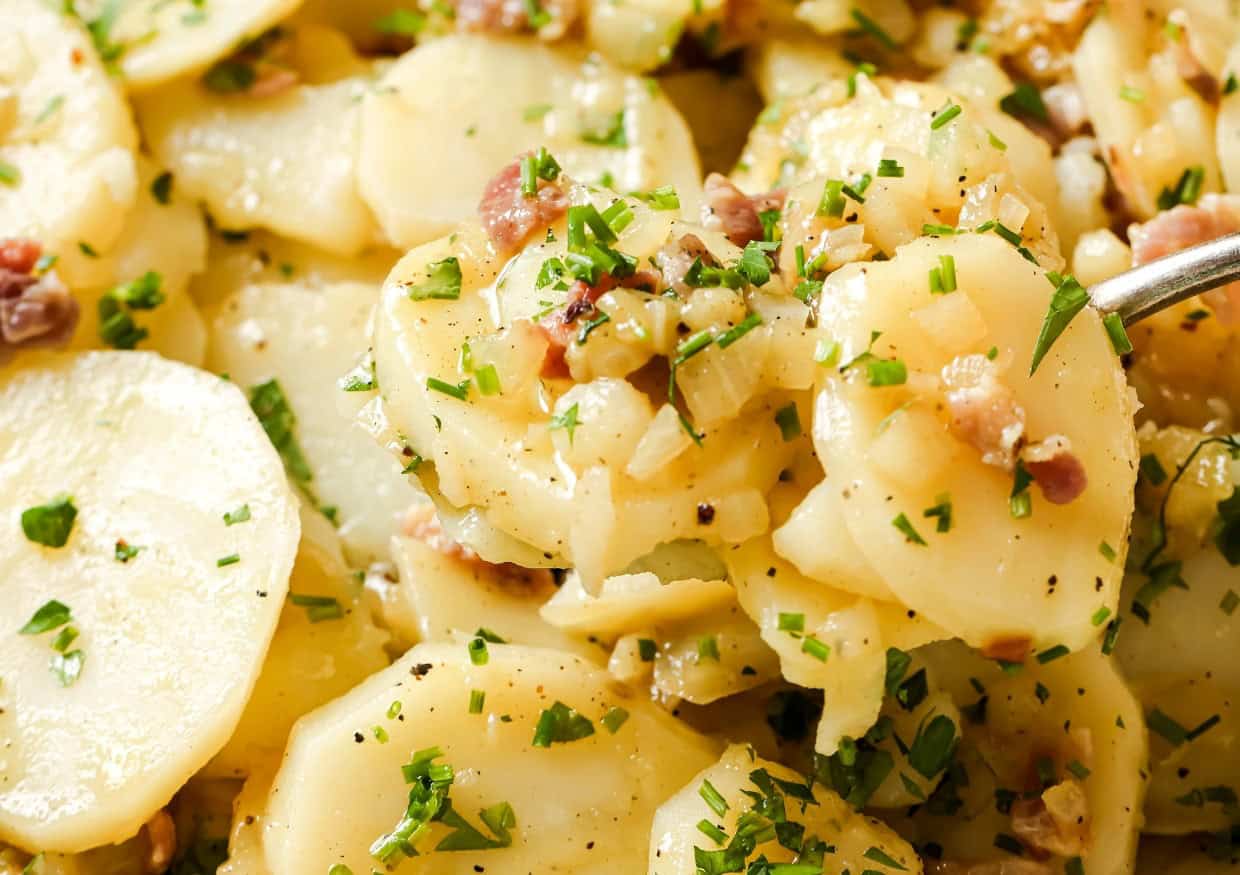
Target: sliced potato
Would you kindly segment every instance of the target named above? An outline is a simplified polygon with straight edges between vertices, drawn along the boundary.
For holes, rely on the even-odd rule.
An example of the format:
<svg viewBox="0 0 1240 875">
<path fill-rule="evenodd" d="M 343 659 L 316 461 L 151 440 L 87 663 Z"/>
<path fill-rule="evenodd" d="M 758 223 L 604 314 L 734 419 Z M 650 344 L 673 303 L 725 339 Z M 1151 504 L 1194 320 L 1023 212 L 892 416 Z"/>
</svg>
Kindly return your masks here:
<svg viewBox="0 0 1240 875">
<path fill-rule="evenodd" d="M 1145 789 L 1146 746 L 1141 710 L 1110 659 L 1093 648 L 1042 664 L 1035 662 L 1013 676 L 956 642 L 942 642 L 922 649 L 917 655 L 927 663 L 939 688 L 950 693 L 963 712 L 969 706 L 970 717 L 960 726 L 956 760 L 967 776 L 951 778 L 959 805 L 951 817 L 931 805 L 922 806 L 911 819 L 891 818 L 899 831 L 920 844 L 933 840 L 942 847 L 944 860 L 963 862 L 1002 861 L 1012 856 L 994 845 L 999 832 L 1028 841 L 1035 836 L 1048 840 L 1047 832 L 1016 830 L 1012 818 L 996 804 L 996 790 L 1037 795 L 1040 788 L 1039 768 L 1054 771 L 1052 785 L 1075 784 L 1084 794 L 1084 819 L 1078 845 L 1070 852 L 1041 850 L 1052 871 L 1063 871 L 1064 857 L 1081 856 L 1086 872 L 1113 875 L 1131 874 L 1141 822 L 1141 805 Z"/>
<path fill-rule="evenodd" d="M 675 185 L 687 215 L 693 215 L 700 200 L 699 167 L 688 128 L 669 102 L 648 80 L 622 73 L 600 58 L 587 59 L 582 51 L 507 38 L 460 35 L 422 44 L 393 65 L 363 100 L 359 173 L 362 194 L 392 244 L 408 248 L 446 233 L 458 223 L 474 216 L 486 182 L 520 153 L 545 145 L 568 173 L 582 180 L 608 184 L 619 192 L 642 191 L 665 185 Z M 618 145 L 594 145 L 585 138 L 608 140 Z"/>
<path fill-rule="evenodd" d="M 401 862 L 402 871 L 453 875 L 478 871 L 606 873 L 631 868 L 633 860 L 644 858 L 655 808 L 716 757 L 717 748 L 654 706 L 609 683 L 607 675 L 575 657 L 555 651 L 491 644 L 487 664 L 473 665 L 464 644 L 422 644 L 389 668 L 298 723 L 269 797 L 262 841 L 271 875 L 326 871 L 334 863 L 362 873 L 375 865 L 367 849 L 400 820 L 410 800 L 400 769 L 412 752 L 438 746 L 457 774 L 450 794 L 454 809 L 473 824 L 480 809 L 507 801 L 515 813 L 511 847 L 477 851 L 444 852 L 432 850 L 449 830 L 437 825 L 418 844 L 421 855 Z M 593 735 L 543 749 L 530 746 L 541 711 L 559 700 L 597 724 Z M 598 721 L 609 708 L 619 706 L 630 714 L 613 734 Z M 482 714 L 469 713 L 470 689 L 486 693 Z M 379 743 L 370 731 L 381 726 L 391 741 Z M 395 701 L 400 703 L 400 716 L 389 718 Z"/>
<path fill-rule="evenodd" d="M 827 373 L 815 406 L 814 435 L 828 482 L 842 496 L 843 514 L 854 541 L 903 604 L 979 648 L 1015 639 L 1041 650 L 1061 644 L 1078 650 L 1100 633 L 1092 618 L 1101 609 L 1116 611 L 1123 562 L 1108 560 L 1099 548 L 1104 541 L 1122 554 L 1130 522 L 1137 457 L 1131 402 L 1120 365 L 1097 314 L 1088 307 L 1067 327 L 1032 378 L 1026 369 L 1053 291 L 1043 273 L 997 236 L 973 234 L 911 243 L 885 264 L 851 265 L 830 275 L 822 297 L 821 324 L 842 343 L 841 361 L 847 363 L 870 348 L 874 357 L 903 360 L 909 377 L 901 386 L 872 386 L 861 366 Z M 1066 504 L 1051 504 L 1031 485 L 1032 516 L 1018 519 L 1008 511 L 1014 475 L 982 460 L 981 452 L 949 433 L 939 371 L 958 356 L 983 357 L 992 347 L 1002 381 L 1025 412 L 1029 441 L 1065 435 L 1088 480 L 1083 494 Z M 922 315 L 931 304 L 965 308 L 978 329 L 962 339 L 950 328 L 942 331 Z M 926 276 L 948 257 L 953 258 L 959 291 L 933 296 Z M 924 514 L 949 494 L 953 524 L 944 534 Z M 922 544 L 905 532 L 909 525 Z"/>
<path fill-rule="evenodd" d="M 823 871 L 866 871 L 885 855 L 896 863 L 889 868 L 916 874 L 922 871 L 921 859 L 910 845 L 880 821 L 858 813 L 834 792 L 819 786 L 808 787 L 803 776 L 782 765 L 757 757 L 751 748 L 733 744 L 723 755 L 720 761 L 699 773 L 679 792 L 660 807 L 656 814 L 651 837 L 648 872 L 652 875 L 694 875 L 700 870 L 695 861 L 696 851 L 718 851 L 721 846 L 697 828 L 701 820 L 718 826 L 729 838 L 735 834 L 739 817 L 751 811 L 770 811 L 777 806 L 758 808 L 753 797 L 768 799 L 778 797 L 788 822 L 804 827 L 803 839 L 815 839 L 831 848 L 825 855 Z M 759 844 L 744 858 L 750 863 L 762 855 L 775 864 L 797 860 L 797 854 L 773 838 Z M 714 789 L 726 810 L 721 814 L 705 800 L 707 784 Z M 797 785 L 796 795 L 766 779 Z"/>
<path fill-rule="evenodd" d="M 416 538 L 394 537 L 391 552 L 400 574 L 397 611 L 411 621 L 399 625 L 412 631 L 414 640 L 433 642 L 466 639 L 483 626 L 511 643 L 563 650 L 597 662 L 606 654 L 599 646 L 568 634 L 538 616 L 540 607 L 557 592 L 548 571 L 537 569 L 524 569 L 511 565 L 496 565 L 483 560 L 445 553 Z"/>
<path fill-rule="evenodd" d="M 71 286 L 79 285 L 79 273 L 88 272 L 93 258 L 86 252 L 107 253 L 124 228 L 123 218 L 134 202 L 137 187 L 134 154 L 138 139 L 123 95 L 98 60 L 89 35 L 74 19 L 37 0 L 13 0 L 0 7 L 0 159 L 15 182 L 0 186 L 0 237 L 28 237 L 42 242 L 45 252 L 58 255 L 58 270 Z"/>
<path fill-rule="evenodd" d="M 575 381 L 539 377 L 549 342 L 532 317 L 563 304 L 564 293 L 537 285 L 543 263 L 566 256 L 565 222 L 553 225 L 554 241 L 531 245 L 504 266 L 477 225 L 464 225 L 455 234 L 411 251 L 389 275 L 376 316 L 373 343 L 385 419 L 427 463 L 418 471 L 450 505 L 463 510 L 476 506 L 490 526 L 535 548 L 543 562 L 574 566 L 589 592 L 664 542 L 697 538 L 711 545 L 740 542 L 767 530 L 769 516 L 765 498 L 798 443 L 784 439 L 774 419 L 793 393 L 779 390 L 783 372 L 770 377 L 763 366 L 788 353 L 781 342 L 789 322 L 776 312 L 732 346 L 708 350 L 679 370 L 679 384 L 704 438 L 696 447 L 666 399 L 667 377 L 644 378 L 638 368 L 657 357 L 674 357 L 679 337 L 665 307 L 682 307 L 681 300 L 617 290 L 598 304 L 616 317 L 590 334 L 588 345 L 572 338 L 564 353 Z M 642 264 L 666 243 L 697 234 L 723 262 L 732 263 L 741 255 L 721 234 L 676 221 L 670 211 L 653 211 L 635 200 L 628 203 L 634 215 L 615 245 Z M 460 297 L 450 300 L 411 300 L 410 288 L 424 282 L 432 264 L 455 258 L 462 274 Z M 774 279 L 749 299 L 727 290 L 729 326 L 743 319 L 746 307 L 795 306 L 804 325 L 805 308 Z M 475 365 L 494 364 L 501 392 L 483 396 L 461 369 L 466 342 Z M 608 208 L 603 194 L 566 184 L 571 199 Z M 790 389 L 808 389 L 812 375 L 798 376 L 783 383 Z M 576 421 L 572 431 L 553 425 L 571 412 Z M 464 378 L 465 401 L 446 392 Z M 801 350 L 803 330 L 787 348 Z"/>
<path fill-rule="evenodd" d="M 364 603 L 359 599 L 360 589 L 344 563 L 336 536 L 328 522 L 313 509 L 302 505 L 303 537 L 289 584 L 289 596 L 335 600 L 335 605 L 308 606 L 287 600 L 257 681 L 233 736 L 200 774 L 210 777 L 244 778 L 254 775 L 266 761 L 277 758 L 283 751 L 290 730 L 298 718 L 345 692 L 390 663 L 384 646 L 389 636 L 375 626 Z"/>
<path fill-rule="evenodd" d="M 299 531 L 296 504 L 275 451 L 234 384 L 146 353 L 83 353 L 25 369 L 7 378 L 0 390 L 3 497 L 9 533 L 0 549 L 4 597 L 0 602 L 0 664 L 6 665 L 0 733 L 12 741 L 0 772 L 0 837 L 28 849 L 70 852 L 128 838 L 222 747 L 236 725 L 262 664 L 285 594 Z M 79 636 L 71 647 L 86 658 L 77 681 L 64 688 L 49 669 L 54 633 L 14 635 L 49 598 L 69 606 Z M 78 513 L 64 548 L 43 547 L 21 535 L 20 515 L 60 494 L 70 495 Z M 227 526 L 222 516 L 248 504 L 251 520 Z M 119 542 L 140 549 L 128 562 L 115 559 Z M 45 464 L 52 447 L 62 462 Z"/>
<path fill-rule="evenodd" d="M 912 649 L 947 636 L 943 630 L 899 605 L 862 598 L 801 575 L 792 565 L 776 556 L 768 539 L 760 538 L 727 550 L 725 554 L 741 605 L 760 627 L 763 639 L 779 654 L 783 676 L 797 685 L 825 690 L 825 706 L 815 748 L 826 755 L 835 752 L 843 737 L 860 738 L 875 721 L 882 705 L 887 648 Z M 826 655 L 816 646 L 810 640 L 826 647 Z"/>
<path fill-rule="evenodd" d="M 134 89 L 144 89 L 182 75 L 200 71 L 214 61 L 228 54 L 247 38 L 255 37 L 295 10 L 301 0 L 212 0 L 207 4 L 189 0 L 120 0 L 119 12 L 110 32 L 111 41 L 124 49 L 119 65 L 127 83 Z M 102 10 L 105 4 L 96 0 L 95 5 Z"/>
<path fill-rule="evenodd" d="M 357 282 L 332 283 L 319 287 L 293 282 L 246 284 L 212 313 L 210 366 L 246 388 L 276 377 L 297 419 L 296 434 L 314 475 L 310 488 L 322 504 L 336 508 L 340 535 L 357 565 L 387 555 L 388 541 L 396 529 L 398 515 L 419 499 L 418 492 L 401 475 L 399 462 L 374 443 L 352 418 L 370 392 L 343 392 L 337 382 L 358 364 L 358 354 L 365 349 L 366 325 L 377 294 L 374 285 Z"/>
<path fill-rule="evenodd" d="M 137 100 L 138 115 L 144 138 L 156 157 L 174 173 L 176 185 L 187 194 L 203 201 L 218 224 L 227 229 L 266 228 L 334 253 L 356 255 L 375 238 L 374 223 L 357 187 L 358 114 L 362 94 L 369 85 L 363 75 L 321 84 L 299 84 L 284 92 L 267 97 L 212 93 L 197 79 L 179 80 L 143 96 Z"/>
<path fill-rule="evenodd" d="M 1234 820 L 1224 798 L 1203 796 L 1208 789 L 1240 785 L 1240 759 L 1236 756 L 1240 737 L 1240 717 L 1234 705 L 1240 688 L 1240 674 L 1232 657 L 1240 634 L 1240 615 L 1223 610 L 1237 584 L 1237 572 L 1210 543 L 1184 562 L 1180 575 L 1188 589 L 1173 586 L 1148 605 L 1148 624 L 1131 611 L 1133 599 L 1149 579 L 1137 572 L 1127 578 L 1121 603 L 1125 609 L 1115 652 L 1125 676 L 1147 712 L 1158 710 L 1189 731 L 1205 726 L 1201 734 L 1176 745 L 1163 734 L 1151 730 L 1151 781 L 1145 809 L 1147 831 L 1162 834 L 1181 834 L 1226 828 Z"/>
</svg>

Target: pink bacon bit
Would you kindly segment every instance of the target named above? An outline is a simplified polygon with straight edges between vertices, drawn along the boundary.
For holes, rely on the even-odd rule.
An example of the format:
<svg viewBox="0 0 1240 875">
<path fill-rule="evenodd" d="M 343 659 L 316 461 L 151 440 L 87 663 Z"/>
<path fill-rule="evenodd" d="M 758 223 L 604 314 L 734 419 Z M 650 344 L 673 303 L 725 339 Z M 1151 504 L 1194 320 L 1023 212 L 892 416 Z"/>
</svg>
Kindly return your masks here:
<svg viewBox="0 0 1240 875">
<path fill-rule="evenodd" d="M 570 377 L 564 354 L 578 333 L 581 319 L 594 313 L 596 301 L 605 293 L 617 287 L 640 289 L 652 294 L 657 292 L 659 277 L 651 272 L 642 270 L 620 281 L 607 274 L 602 274 L 597 284 L 590 285 L 579 279 L 569 288 L 567 301 L 564 307 L 545 316 L 539 324 L 549 344 L 541 372 L 544 377 Z"/>
<path fill-rule="evenodd" d="M 557 184 L 539 178 L 536 196 L 528 197 L 523 193 L 521 183 L 521 157 L 507 165 L 488 182 L 478 208 L 482 224 L 492 242 L 501 253 L 510 253 L 520 248 L 535 229 L 548 226 L 568 211 L 569 198 Z"/>
<path fill-rule="evenodd" d="M 1022 461 L 1044 496 L 1050 503 L 1060 505 L 1067 504 L 1078 498 L 1086 489 L 1088 480 L 1084 466 L 1072 452 L 1069 440 L 1061 435 L 1054 435 L 1034 444 L 1027 446 L 1022 454 Z"/>
<path fill-rule="evenodd" d="M 765 239 L 759 213 L 774 209 L 782 210 L 787 192 L 779 190 L 751 197 L 745 194 L 725 177 L 717 173 L 712 173 L 705 180 L 704 191 L 711 216 L 707 224 L 719 228 L 734 245 L 743 246 L 752 241 Z"/>
<path fill-rule="evenodd" d="M 542 39 L 553 40 L 564 36 L 576 21 L 580 14 L 578 0 L 548 0 L 541 4 L 530 4 L 522 0 L 457 0 L 455 6 L 457 30 L 468 32 L 488 32 L 511 33 L 535 30 Z M 530 13 L 531 7 L 539 11 L 541 20 L 531 22 Z"/>
<path fill-rule="evenodd" d="M 6 348 L 64 345 L 71 339 L 79 320 L 79 305 L 53 271 L 37 277 L 34 273 L 43 249 L 38 242 L 24 238 L 0 239 L 0 356 Z"/>
<path fill-rule="evenodd" d="M 1011 471 L 1025 435 L 1025 414 L 1009 388 L 999 380 L 997 366 L 982 354 L 955 357 L 942 371 L 943 381 L 947 388 L 946 397 L 950 430 L 956 438 L 971 445 L 981 453 L 983 462 Z"/>
<path fill-rule="evenodd" d="M 1207 242 L 1240 230 L 1240 196 L 1214 194 L 1202 195 L 1196 206 L 1180 205 L 1163 212 L 1147 222 L 1130 225 L 1128 232 L 1132 248 L 1134 265 L 1140 265 L 1200 243 Z M 1205 293 L 1201 297 L 1222 323 L 1229 325 L 1240 324 L 1240 281 Z"/>
<path fill-rule="evenodd" d="M 504 584 L 508 590 L 532 595 L 540 593 L 547 594 L 555 588 L 551 573 L 545 569 L 527 569 L 511 563 L 492 563 L 482 558 L 473 550 L 448 537 L 433 506 L 426 504 L 412 506 L 406 513 L 401 528 L 405 536 L 419 540 L 432 549 L 480 573 L 491 575 L 497 583 Z"/>
</svg>

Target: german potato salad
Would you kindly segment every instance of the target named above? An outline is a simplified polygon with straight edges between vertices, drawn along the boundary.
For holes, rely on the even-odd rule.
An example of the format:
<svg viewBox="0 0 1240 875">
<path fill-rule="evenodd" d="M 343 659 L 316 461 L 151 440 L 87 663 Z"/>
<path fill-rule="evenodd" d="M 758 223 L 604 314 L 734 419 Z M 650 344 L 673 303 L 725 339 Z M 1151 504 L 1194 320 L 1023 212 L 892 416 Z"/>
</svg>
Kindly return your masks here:
<svg viewBox="0 0 1240 875">
<path fill-rule="evenodd" d="M 0 875 L 1224 875 L 1240 868 L 1240 597 L 1240 283 L 1211 291 L 1129 325 L 1091 305 L 1087 288 L 1143 263 L 1240 230 L 1240 40 L 1238 0 L 0 0 Z"/>
</svg>

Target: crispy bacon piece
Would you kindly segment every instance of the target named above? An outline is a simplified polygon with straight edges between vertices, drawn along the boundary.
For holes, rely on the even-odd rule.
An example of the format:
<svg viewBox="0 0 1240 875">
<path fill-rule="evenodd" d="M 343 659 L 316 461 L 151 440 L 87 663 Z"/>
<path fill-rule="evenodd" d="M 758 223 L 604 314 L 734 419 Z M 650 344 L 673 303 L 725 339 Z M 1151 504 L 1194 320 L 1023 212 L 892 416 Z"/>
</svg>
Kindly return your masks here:
<svg viewBox="0 0 1240 875">
<path fill-rule="evenodd" d="M 992 639 L 984 644 L 980 652 L 985 658 L 999 660 L 1012 663 L 1023 663 L 1028 657 L 1032 648 L 1032 640 L 1027 636 L 1016 636 L 1012 637 Z"/>
<path fill-rule="evenodd" d="M 662 281 L 665 287 L 675 290 L 680 297 L 686 297 L 693 291 L 684 282 L 685 277 L 696 259 L 701 258 L 705 266 L 717 266 L 717 261 L 700 238 L 692 234 L 684 234 L 677 239 L 666 243 L 655 256 L 655 263 L 660 269 Z"/>
<path fill-rule="evenodd" d="M 607 274 L 602 274 L 598 283 L 591 286 L 580 279 L 570 287 L 567 302 L 564 307 L 545 316 L 539 324 L 549 344 L 541 372 L 543 377 L 569 377 L 569 372 L 565 360 L 565 352 L 578 332 L 581 319 L 594 313 L 595 303 L 603 294 L 617 287 L 639 289 L 653 294 L 657 292 L 659 285 L 659 277 L 649 271 L 637 271 L 631 276 L 618 280 Z"/>
<path fill-rule="evenodd" d="M 1203 243 L 1240 230 L 1240 195 L 1223 195 L 1210 193 L 1202 196 L 1195 206 L 1179 205 L 1144 223 L 1130 225 L 1128 232 L 1132 247 L 1134 264 L 1140 265 L 1199 243 Z M 1240 281 L 1205 293 L 1201 297 L 1222 323 L 1230 325 L 1240 324 Z"/>
<path fill-rule="evenodd" d="M 0 239 L 0 354 L 8 347 L 27 347 L 64 344 L 72 337 L 77 325 L 79 314 L 78 304 L 53 271 L 38 277 L 32 274 L 42 252 L 39 242 L 26 239 Z"/>
<path fill-rule="evenodd" d="M 526 197 L 521 190 L 520 157 L 507 165 L 488 182 L 478 208 L 480 219 L 490 239 L 501 252 L 510 253 L 519 248 L 536 228 L 547 226 L 566 212 L 569 205 L 568 197 L 555 183 L 539 179 L 536 197 Z"/>
<path fill-rule="evenodd" d="M 743 246 L 752 241 L 765 239 L 759 214 L 770 209 L 782 209 L 786 196 L 786 191 L 778 190 L 755 196 L 747 196 L 729 180 L 720 174 L 712 173 L 706 179 L 704 189 L 710 216 L 707 221 L 708 227 L 719 227 L 734 245 Z"/>
<path fill-rule="evenodd" d="M 580 15 L 578 0 L 545 0 L 540 7 L 547 17 L 538 27 L 532 27 L 529 15 L 530 5 L 523 0 L 456 0 L 456 25 L 458 30 L 474 32 L 520 32 L 534 29 L 544 39 L 556 39 L 565 35 Z"/>
<path fill-rule="evenodd" d="M 1037 443 L 1027 446 L 1022 453 L 1022 460 L 1046 499 L 1053 504 L 1067 504 L 1079 497 L 1087 487 L 1088 479 L 1082 463 L 1071 451 L 1071 444 L 1065 436 L 1053 435 Z"/>
<path fill-rule="evenodd" d="M 1030 847 L 1042 852 L 1067 857 L 1080 856 L 1088 846 L 1090 821 L 1088 797 L 1079 782 L 1069 778 L 1046 789 L 1038 799 L 1019 799 L 1012 804 L 1012 832 Z"/>
<path fill-rule="evenodd" d="M 1025 413 L 1008 387 L 998 379 L 998 368 L 982 354 L 955 357 L 942 371 L 942 379 L 947 387 L 946 400 L 950 418 L 949 427 L 956 438 L 971 445 L 981 452 L 983 462 L 1008 470 L 1012 469 L 1025 436 Z"/>
<path fill-rule="evenodd" d="M 434 507 L 428 504 L 417 504 L 408 510 L 402 524 L 402 531 L 406 536 L 420 540 L 436 551 L 476 570 L 493 576 L 495 581 L 511 591 L 529 595 L 548 594 L 555 588 L 551 573 L 546 569 L 529 569 L 510 563 L 492 563 L 483 559 L 474 551 L 449 537 L 444 531 Z"/>
</svg>

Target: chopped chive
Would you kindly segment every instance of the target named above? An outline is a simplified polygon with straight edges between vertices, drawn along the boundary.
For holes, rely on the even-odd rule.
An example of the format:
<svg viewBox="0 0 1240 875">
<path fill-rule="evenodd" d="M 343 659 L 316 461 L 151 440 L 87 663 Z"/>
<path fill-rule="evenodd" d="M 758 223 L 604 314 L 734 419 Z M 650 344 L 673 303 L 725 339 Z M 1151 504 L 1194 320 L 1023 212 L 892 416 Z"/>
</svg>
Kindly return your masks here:
<svg viewBox="0 0 1240 875">
<path fill-rule="evenodd" d="M 705 819 L 698 821 L 697 827 L 698 831 L 702 833 L 714 841 L 717 845 L 721 846 L 727 841 L 727 836 L 725 832 L 716 825 Z"/>
<path fill-rule="evenodd" d="M 854 6 L 850 11 L 850 15 L 862 31 L 873 38 L 889 51 L 897 48 L 897 42 L 875 21 L 859 9 Z"/>
<path fill-rule="evenodd" d="M 480 393 L 484 396 L 493 396 L 501 393 L 501 388 L 497 370 L 493 364 L 487 364 L 475 370 L 474 374 Z"/>
<path fill-rule="evenodd" d="M 989 144 L 996 149 L 1002 152 L 1007 150 L 1007 144 L 991 131 L 988 128 L 987 132 Z"/>
<path fill-rule="evenodd" d="M 961 114 L 962 109 L 959 105 L 955 104 L 949 99 L 947 103 L 935 113 L 930 125 L 931 130 L 938 130 L 944 127 Z"/>
<path fill-rule="evenodd" d="M 904 535 L 906 542 L 922 546 L 927 546 L 927 542 L 923 539 L 913 526 L 904 513 L 901 513 L 892 520 L 892 525 Z"/>
<path fill-rule="evenodd" d="M 344 614 L 344 608 L 335 597 L 303 594 L 289 593 L 288 598 L 294 606 L 305 608 L 308 620 L 313 624 L 342 618 Z"/>
<path fill-rule="evenodd" d="M 1187 741 L 1193 741 L 1217 725 L 1221 722 L 1221 718 L 1219 714 L 1213 714 L 1199 725 L 1187 733 L 1186 738 Z"/>
<path fill-rule="evenodd" d="M 844 183 L 840 180 L 828 179 L 824 185 L 823 193 L 816 212 L 818 216 L 839 218 L 843 216 L 845 205 L 845 200 L 843 192 Z"/>
<path fill-rule="evenodd" d="M 240 556 L 235 553 L 219 558 L 216 563 L 217 567 L 221 568 L 237 564 L 241 561 Z"/>
<path fill-rule="evenodd" d="M 1018 839 L 1010 835 L 1002 833 L 997 833 L 993 841 L 995 847 L 1017 856 L 1023 856 L 1024 852 L 1024 846 Z"/>
<path fill-rule="evenodd" d="M 802 613 L 792 613 L 780 612 L 778 616 L 778 628 L 780 631 L 795 632 L 804 632 L 805 615 Z"/>
<path fill-rule="evenodd" d="M 719 817 L 724 817 L 729 809 L 729 807 L 725 799 L 719 791 L 713 786 L 709 780 L 704 779 L 699 789 L 699 795 L 706 803 L 711 810 Z"/>
<path fill-rule="evenodd" d="M 427 267 L 427 276 L 425 282 L 408 285 L 408 297 L 414 301 L 437 300 L 458 300 L 461 294 L 462 275 L 458 258 L 453 256 L 436 262 L 431 262 Z"/>
<path fill-rule="evenodd" d="M 1118 637 L 1120 626 L 1122 622 L 1122 617 L 1117 616 L 1108 623 L 1106 629 L 1101 647 L 1103 655 L 1110 655 L 1113 651 Z"/>
<path fill-rule="evenodd" d="M 876 172 L 878 177 L 883 178 L 902 178 L 905 174 L 905 169 L 896 159 L 881 159 Z"/>
<path fill-rule="evenodd" d="M 50 670 L 62 687 L 71 686 L 80 676 L 85 660 L 85 655 L 80 649 L 67 653 L 53 653 L 50 662 Z"/>
<path fill-rule="evenodd" d="M 775 414 L 775 421 L 780 430 L 782 438 L 785 442 L 793 440 L 802 434 L 802 428 L 795 401 L 778 410 Z"/>
<path fill-rule="evenodd" d="M 21 181 L 22 176 L 20 170 L 14 165 L 0 159 L 0 184 L 12 187 L 17 186 Z"/>
<path fill-rule="evenodd" d="M 907 867 L 889 855 L 880 848 L 873 845 L 865 851 L 863 855 L 867 859 L 877 862 L 886 867 L 902 871 L 906 871 Z"/>
<path fill-rule="evenodd" d="M 943 493 L 936 496 L 936 504 L 922 511 L 923 518 L 937 518 L 936 529 L 937 533 L 945 533 L 950 531 L 952 524 L 952 505 L 949 493 Z"/>
<path fill-rule="evenodd" d="M 814 356 L 814 361 L 818 364 L 824 367 L 834 367 L 838 362 L 841 350 L 841 345 L 839 341 L 823 339 L 819 339 L 816 344 Z"/>
<path fill-rule="evenodd" d="M 251 520 L 251 513 L 248 504 L 244 504 L 233 511 L 226 512 L 223 516 L 223 520 L 226 526 L 230 526 Z"/>
<path fill-rule="evenodd" d="M 1035 696 L 1042 705 L 1049 699 L 1050 693 L 1049 689 L 1045 685 L 1040 682 L 1035 682 Z"/>
<path fill-rule="evenodd" d="M 395 719 L 401 713 L 402 707 L 402 703 L 398 700 L 394 700 L 390 705 L 386 713 L 387 719 Z"/>
<path fill-rule="evenodd" d="M 1140 89 L 1127 85 L 1120 87 L 1119 94 L 1120 98 L 1129 102 L 1138 103 L 1145 101 L 1145 93 Z"/>
<path fill-rule="evenodd" d="M 741 322 L 719 335 L 715 341 L 720 348 L 726 348 L 736 342 L 742 337 L 763 323 L 762 317 L 758 313 L 754 312 L 747 315 Z"/>
<path fill-rule="evenodd" d="M 427 389 L 439 392 L 462 401 L 467 401 L 470 381 L 466 380 L 458 384 L 452 384 L 434 377 L 429 377 L 426 382 Z"/>
<path fill-rule="evenodd" d="M 1179 747 L 1189 740 L 1189 731 L 1183 726 L 1156 707 L 1146 715 L 1146 720 L 1148 728 L 1163 738 L 1174 747 Z"/>
<path fill-rule="evenodd" d="M 629 718 L 630 714 L 626 709 L 620 707 L 612 706 L 600 719 L 600 723 L 607 729 L 610 734 L 615 734 Z"/>
<path fill-rule="evenodd" d="M 1157 198 L 1157 206 L 1159 210 L 1167 210 L 1179 204 L 1190 205 L 1196 203 L 1200 195 L 1204 180 L 1205 171 L 1203 166 L 1197 165 L 1185 168 L 1174 187 L 1169 188 L 1164 187 Z"/>
<path fill-rule="evenodd" d="M 1108 313 L 1103 318 L 1103 324 L 1113 347 L 1117 355 L 1123 355 L 1133 352 L 1133 347 L 1124 328 L 1123 321 L 1118 313 Z"/>
<path fill-rule="evenodd" d="M 1070 653 L 1069 647 L 1060 644 L 1038 653 L 1036 657 L 1039 664 L 1046 664 L 1063 657 Z"/>
<path fill-rule="evenodd" d="M 905 384 L 907 380 L 907 369 L 905 363 L 900 359 L 891 360 L 871 359 L 866 362 L 867 383 L 873 387 L 883 387 L 901 385 Z"/>
<path fill-rule="evenodd" d="M 1102 541 L 1099 546 L 1099 551 L 1103 558 L 1112 563 L 1116 560 L 1117 554 L 1115 550 L 1108 542 Z"/>
<path fill-rule="evenodd" d="M 1091 624 L 1096 627 L 1101 626 L 1111 616 L 1111 611 L 1107 606 L 1102 606 L 1095 611 L 1091 617 Z"/>
<path fill-rule="evenodd" d="M 1022 82 L 1017 84 L 1012 92 L 1001 99 L 999 103 L 1000 109 L 1011 116 L 1029 118 L 1042 122 L 1048 122 L 1049 114 L 1040 92 L 1035 86 L 1029 83 Z"/>
<path fill-rule="evenodd" d="M 485 703 L 486 694 L 484 690 L 472 689 L 470 693 L 468 710 L 470 714 L 481 714 Z"/>
<path fill-rule="evenodd" d="M 657 645 L 654 640 L 646 638 L 638 639 L 638 647 L 639 657 L 641 661 L 646 662 L 654 661 L 657 653 Z"/>
<path fill-rule="evenodd" d="M 1141 456 L 1139 460 L 1139 472 L 1152 486 L 1160 486 L 1169 478 L 1157 455 L 1149 453 Z"/>
<path fill-rule="evenodd" d="M 78 629 L 71 625 L 64 626 L 53 640 L 52 647 L 57 652 L 64 653 L 68 648 L 78 637 L 80 633 Z"/>
<path fill-rule="evenodd" d="M 485 665 L 489 662 L 489 652 L 487 643 L 483 638 L 475 637 L 468 643 L 467 648 L 471 663 L 478 666 Z"/>
<path fill-rule="evenodd" d="M 1017 520 L 1029 517 L 1032 513 L 1032 501 L 1029 487 L 1033 481 L 1032 476 L 1024 465 L 1022 461 L 1018 459 L 1015 466 L 1013 487 L 1010 494 L 1009 501 L 1010 515 Z"/>
<path fill-rule="evenodd" d="M 927 224 L 922 225 L 921 236 L 951 236 L 956 234 L 956 228 L 952 226 L 941 224 Z"/>
<path fill-rule="evenodd" d="M 698 638 L 697 645 L 697 654 L 698 662 L 710 661 L 719 662 L 720 656 L 716 635 L 706 635 Z"/>
<path fill-rule="evenodd" d="M 812 636 L 808 636 L 802 639 L 801 651 L 809 655 L 820 662 L 826 662 L 830 654 L 830 647 L 823 642 Z"/>
</svg>

